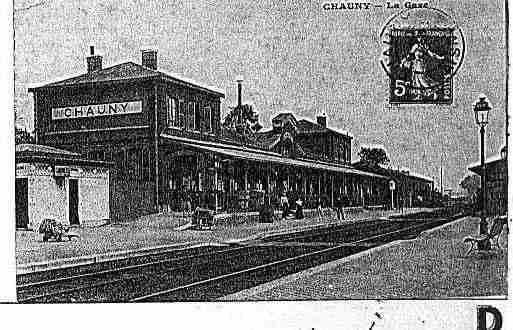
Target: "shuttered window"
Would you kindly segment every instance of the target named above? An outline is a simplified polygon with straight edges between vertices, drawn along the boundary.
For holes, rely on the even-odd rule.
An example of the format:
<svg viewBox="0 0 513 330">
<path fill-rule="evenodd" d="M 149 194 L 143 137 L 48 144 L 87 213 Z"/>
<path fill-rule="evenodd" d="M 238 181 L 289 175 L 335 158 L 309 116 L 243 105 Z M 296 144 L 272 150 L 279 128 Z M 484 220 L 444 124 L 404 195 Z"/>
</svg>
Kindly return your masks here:
<svg viewBox="0 0 513 330">
<path fill-rule="evenodd" d="M 213 131 L 212 118 L 212 111 L 210 106 L 208 106 L 204 108 L 204 116 L 205 126 L 206 132 L 210 133 Z"/>
<path fill-rule="evenodd" d="M 190 102 L 188 103 L 187 116 L 187 130 L 193 131 L 194 129 L 195 131 L 195 102 Z"/>
<path fill-rule="evenodd" d="M 186 113 L 185 104 L 184 100 L 179 100 L 178 107 L 179 114 L 178 117 L 178 122 L 177 126 L 181 128 L 185 128 L 186 117 Z"/>
<path fill-rule="evenodd" d="M 194 103 L 195 119 L 195 125 L 194 130 L 197 131 L 201 131 L 202 129 L 202 121 L 203 117 L 201 113 L 201 109 L 198 103 Z"/>
</svg>

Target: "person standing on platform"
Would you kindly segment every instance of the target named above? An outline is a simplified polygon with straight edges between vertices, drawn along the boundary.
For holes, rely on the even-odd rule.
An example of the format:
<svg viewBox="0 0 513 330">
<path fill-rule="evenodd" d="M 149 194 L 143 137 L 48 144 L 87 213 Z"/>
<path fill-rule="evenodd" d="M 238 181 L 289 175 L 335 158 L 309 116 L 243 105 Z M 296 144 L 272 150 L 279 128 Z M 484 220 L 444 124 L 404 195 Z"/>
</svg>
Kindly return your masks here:
<svg viewBox="0 0 513 330">
<path fill-rule="evenodd" d="M 339 194 L 335 201 L 335 206 L 337 214 L 338 221 L 345 220 L 345 216 L 343 208 L 344 208 L 344 201 L 342 196 L 340 195 Z"/>
<path fill-rule="evenodd" d="M 280 203 L 282 210 L 282 219 L 284 219 L 287 217 L 289 210 L 289 203 L 285 190 L 282 194 L 280 201 Z"/>
<path fill-rule="evenodd" d="M 319 196 L 317 200 L 317 206 L 318 216 L 321 218 L 323 218 L 324 214 L 323 216 L 322 201 L 322 200 L 320 196 Z"/>
<path fill-rule="evenodd" d="M 304 218 L 303 211 L 303 202 L 300 195 L 297 199 L 296 202 L 296 219 L 302 219 Z"/>
<path fill-rule="evenodd" d="M 185 200 L 184 211 L 185 211 L 187 216 L 190 216 L 192 212 L 192 200 L 190 195 L 189 192 L 186 192 L 185 196 Z"/>
</svg>

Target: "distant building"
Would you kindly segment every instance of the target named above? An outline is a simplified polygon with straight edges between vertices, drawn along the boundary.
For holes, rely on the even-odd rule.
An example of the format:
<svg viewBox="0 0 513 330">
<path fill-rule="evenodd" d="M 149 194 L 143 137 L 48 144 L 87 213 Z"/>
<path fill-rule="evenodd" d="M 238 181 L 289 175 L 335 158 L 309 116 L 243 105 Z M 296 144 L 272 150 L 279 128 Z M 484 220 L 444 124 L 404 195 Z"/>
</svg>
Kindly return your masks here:
<svg viewBox="0 0 513 330">
<path fill-rule="evenodd" d="M 110 218 L 109 173 L 109 164 L 102 162 L 84 159 L 79 154 L 46 146 L 30 144 L 16 145 L 16 179 L 15 183 L 16 197 L 16 229 L 37 229 L 44 218 L 52 218 L 69 225 L 93 226 L 108 222 Z"/>
<path fill-rule="evenodd" d="M 486 203 L 487 209 L 486 211 L 487 215 L 502 215 L 507 213 L 508 185 L 507 164 L 507 159 L 496 156 L 485 161 L 486 173 Z M 481 176 L 483 171 L 481 165 L 470 165 L 469 170 Z"/>
<path fill-rule="evenodd" d="M 300 147 L 298 151 L 300 156 L 309 159 L 327 161 L 342 164 L 351 164 L 351 143 L 352 137 L 348 135 L 327 127 L 327 119 L 326 115 L 317 116 L 317 122 L 315 123 L 305 119 L 297 120 L 292 113 L 282 113 L 272 118 L 272 130 L 258 133 L 256 138 L 261 141 L 270 141 L 275 142 L 269 146 L 276 151 L 276 147 L 282 134 L 287 133 L 286 136 L 290 136 L 297 144 Z"/>
<path fill-rule="evenodd" d="M 356 168 L 377 173 L 388 176 L 394 183 L 395 188 L 394 195 L 394 205 L 401 207 L 412 207 L 429 206 L 434 199 L 434 180 L 428 177 L 403 170 L 389 168 L 385 168 L 380 166 L 373 167 L 363 162 L 359 161 L 352 164 Z M 390 202 L 391 196 L 390 190 L 384 190 L 384 199 Z"/>
</svg>

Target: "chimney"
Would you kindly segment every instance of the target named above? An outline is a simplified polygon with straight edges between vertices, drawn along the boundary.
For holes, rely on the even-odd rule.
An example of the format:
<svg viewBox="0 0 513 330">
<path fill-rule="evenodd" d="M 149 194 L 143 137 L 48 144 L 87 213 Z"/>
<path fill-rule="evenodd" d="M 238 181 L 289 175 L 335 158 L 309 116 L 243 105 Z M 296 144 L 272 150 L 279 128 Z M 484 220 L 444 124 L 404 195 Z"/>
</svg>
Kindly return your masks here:
<svg viewBox="0 0 513 330">
<path fill-rule="evenodd" d="M 321 114 L 323 115 L 318 115 L 317 118 L 317 124 L 318 124 L 324 127 L 327 127 L 327 119 L 326 114 Z"/>
<path fill-rule="evenodd" d="M 157 51 L 152 49 L 148 49 L 146 50 L 142 50 L 142 65 L 147 68 L 154 70 L 157 70 Z"/>
<path fill-rule="evenodd" d="M 101 70 L 102 68 L 102 56 L 96 55 L 94 55 L 94 46 L 90 46 L 90 54 L 91 55 L 86 58 L 87 62 L 87 72 L 90 73 Z"/>
<path fill-rule="evenodd" d="M 237 105 L 238 107 L 242 106 L 242 84 L 243 78 L 240 76 L 239 75 L 236 79 L 238 88 L 238 101 Z"/>
</svg>

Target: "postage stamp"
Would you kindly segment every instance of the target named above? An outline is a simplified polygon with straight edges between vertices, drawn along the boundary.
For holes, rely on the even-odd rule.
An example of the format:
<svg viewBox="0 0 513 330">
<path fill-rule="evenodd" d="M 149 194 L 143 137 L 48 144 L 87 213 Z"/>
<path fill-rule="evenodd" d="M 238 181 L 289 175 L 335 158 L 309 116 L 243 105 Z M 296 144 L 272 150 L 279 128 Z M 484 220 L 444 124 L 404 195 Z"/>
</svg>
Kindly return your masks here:
<svg viewBox="0 0 513 330">
<path fill-rule="evenodd" d="M 435 317 L 444 312 L 454 330 L 455 318 L 464 318 L 461 329 L 486 326 L 486 319 L 495 319 L 495 329 L 512 325 L 503 306 L 510 305 L 508 206 L 509 48 L 508 4 L 501 0 L 373 1 L 221 1 L 15 0 L 10 10 L 14 105 L 3 109 L 16 122 L 6 129 L 16 134 L 10 143 L 13 168 L 5 172 L 13 186 L 5 193 L 14 200 L 2 222 L 8 224 L 14 249 L 11 302 L 29 305 L 61 303 L 173 303 L 177 304 L 131 304 L 138 310 L 190 306 L 182 302 L 215 302 L 220 309 L 239 308 L 238 302 L 265 301 L 261 306 L 275 310 L 270 301 L 304 302 L 305 310 L 291 308 L 297 319 L 314 315 L 317 307 L 332 303 L 334 314 L 350 310 L 363 317 L 353 324 L 332 323 L 330 316 L 284 328 L 299 329 L 392 329 L 412 314 L 408 329 L 441 327 Z M 213 327 L 200 306 L 184 322 L 207 321 L 202 330 Z M 160 314 L 174 321 L 185 314 L 165 312 Z M 267 328 L 269 324 L 247 323 L 240 328 Z M 273 313 L 251 311 L 258 321 Z M 132 313 L 147 322 L 150 314 Z M 245 314 L 232 312 L 226 320 Z"/>
<path fill-rule="evenodd" d="M 453 43 L 454 29 L 405 29 L 395 28 L 390 31 L 390 103 L 415 103 L 422 104 L 429 103 L 448 104 L 452 103 L 453 93 L 452 79 L 453 57 Z"/>
<path fill-rule="evenodd" d="M 380 62 L 389 79 L 389 104 L 429 104 L 450 105 L 453 101 L 453 78 L 462 66 L 465 55 L 465 41 L 462 30 L 458 26 L 455 20 L 441 9 L 426 7 L 420 8 L 408 8 L 394 15 L 388 19 L 380 34 L 384 47 Z"/>
</svg>

